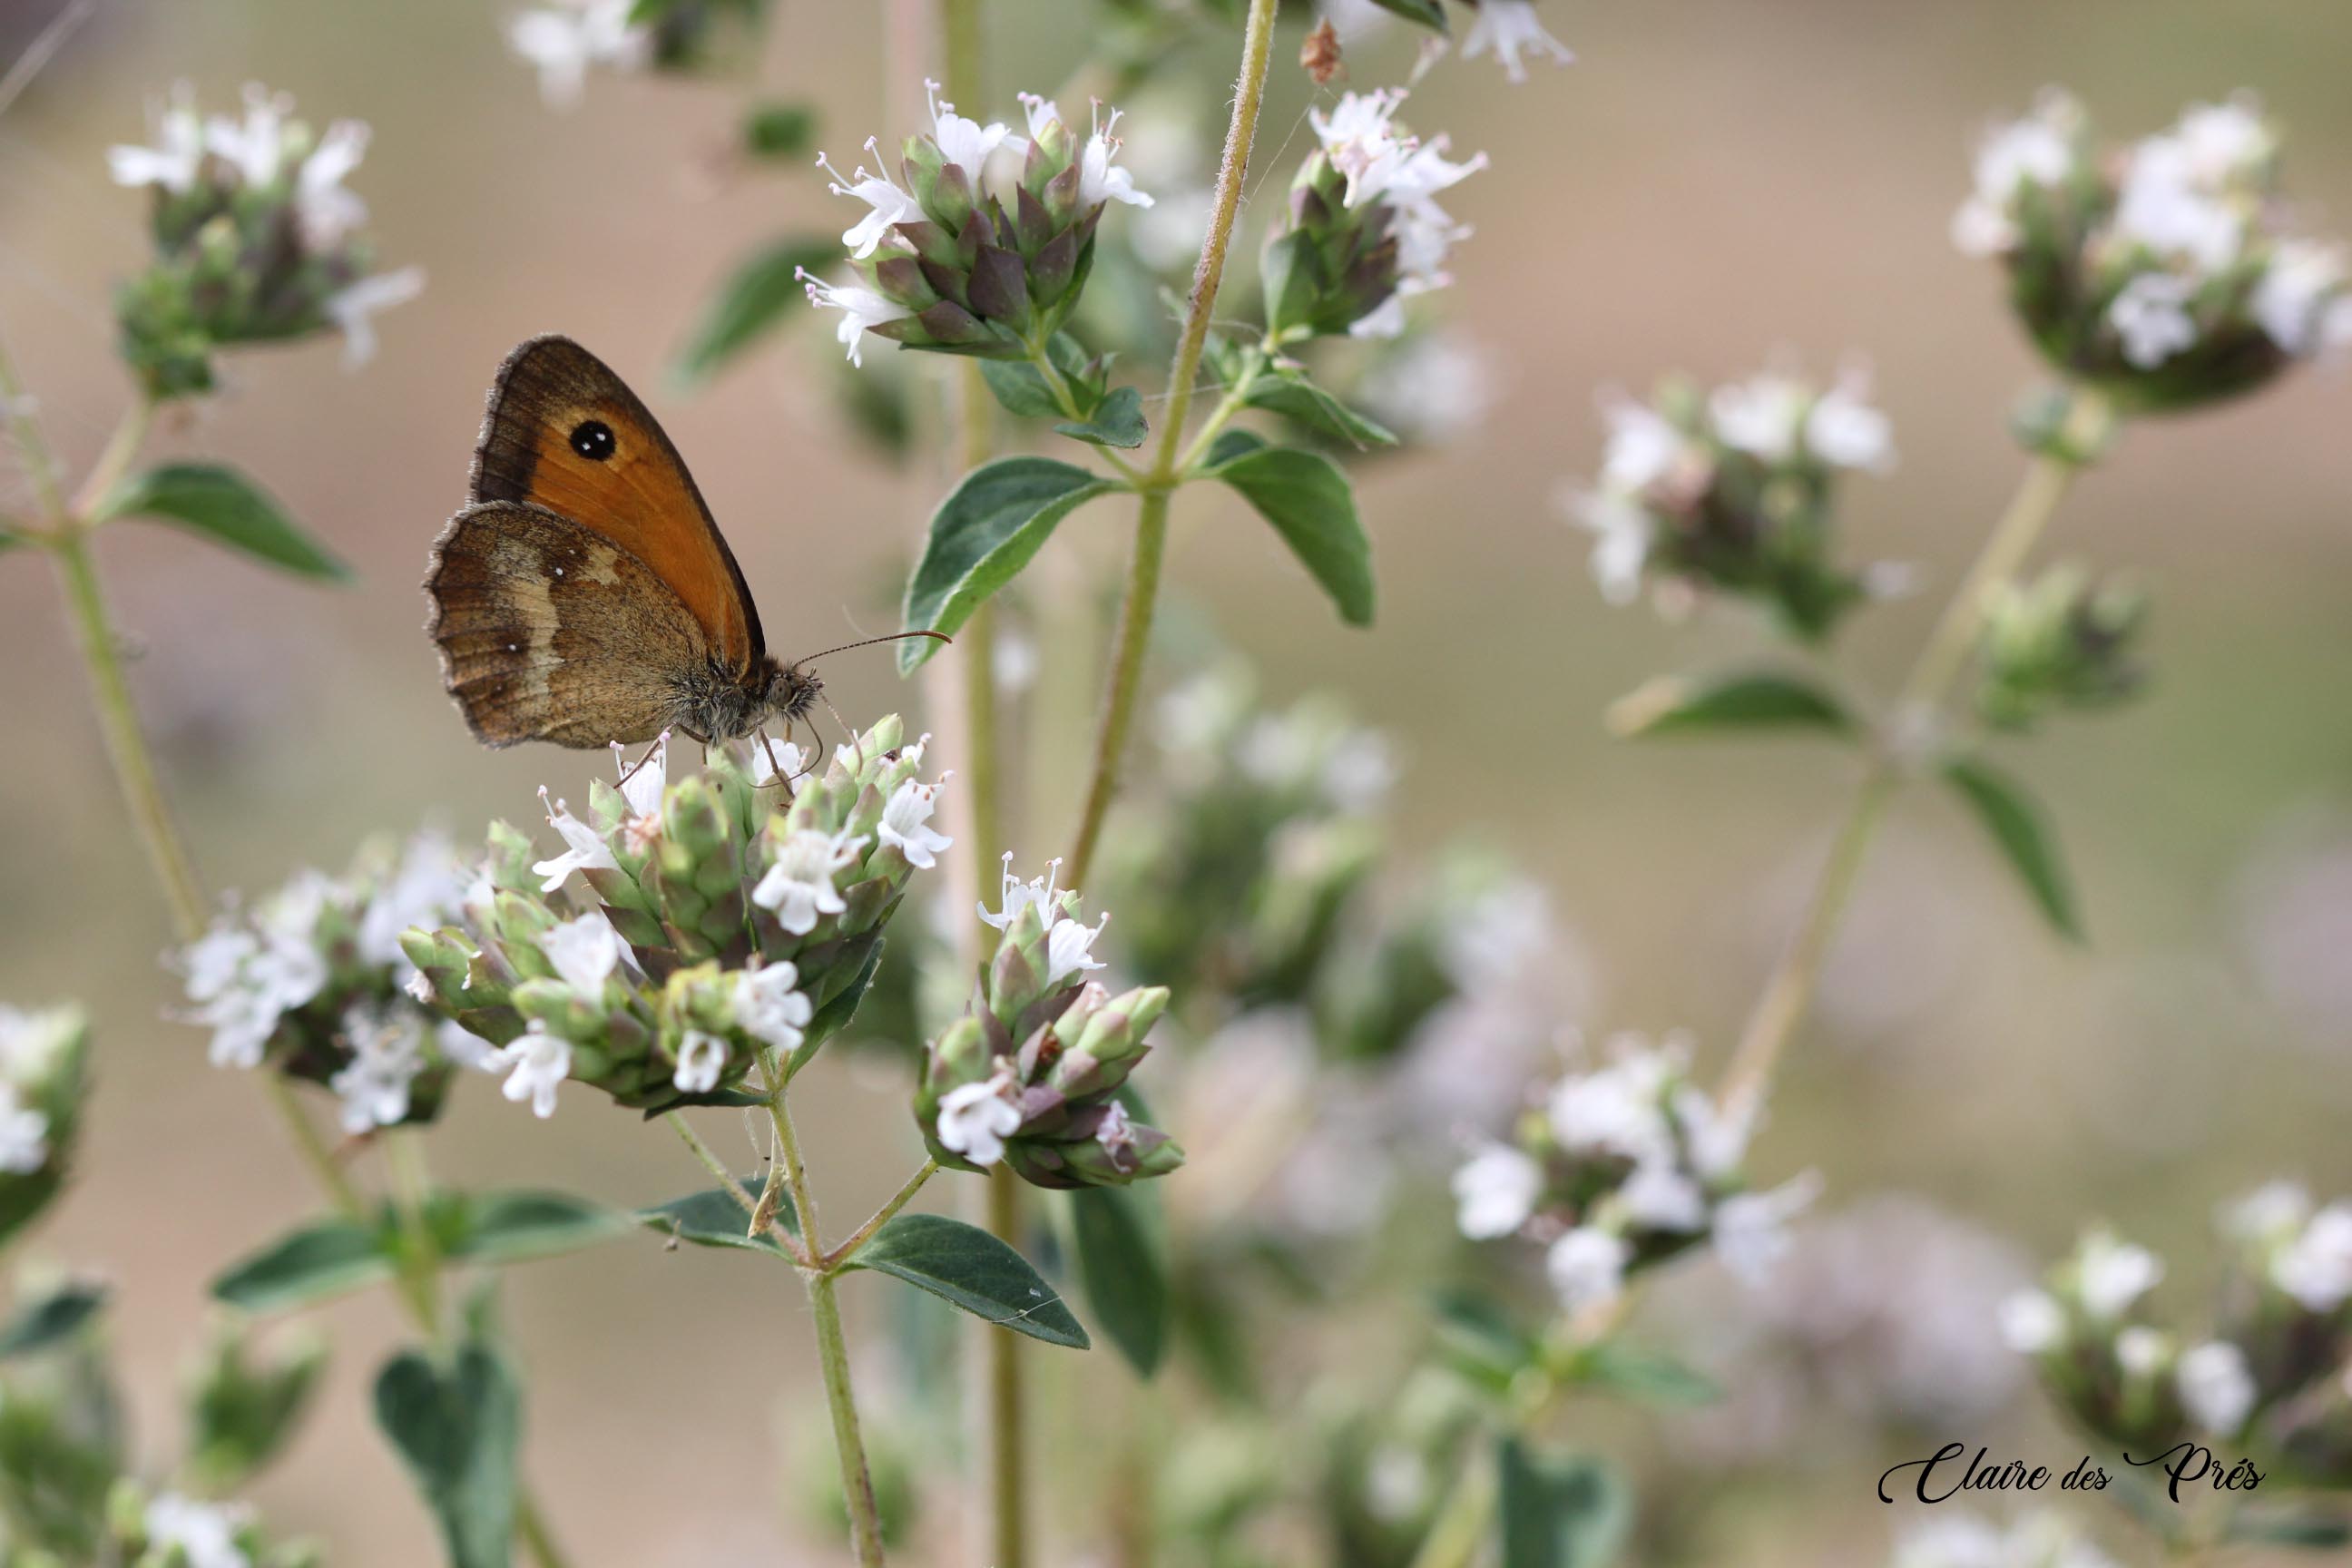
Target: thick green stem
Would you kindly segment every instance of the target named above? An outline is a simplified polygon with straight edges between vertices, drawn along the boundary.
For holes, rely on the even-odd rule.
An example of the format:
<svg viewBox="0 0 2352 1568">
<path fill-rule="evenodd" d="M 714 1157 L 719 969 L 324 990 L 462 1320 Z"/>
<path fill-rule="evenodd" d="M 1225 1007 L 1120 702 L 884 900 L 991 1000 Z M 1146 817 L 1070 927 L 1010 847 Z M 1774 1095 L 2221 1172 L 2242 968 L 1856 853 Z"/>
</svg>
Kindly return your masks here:
<svg viewBox="0 0 2352 1568">
<path fill-rule="evenodd" d="M 1194 390 L 1244 193 L 1268 72 L 1277 0 L 1251 0 L 1236 89 L 1209 223 L 1188 299 L 1186 316 L 1171 366 L 1154 460 L 1139 484 L 1138 527 L 1077 835 L 1068 858 L 1067 885 L 1084 886 L 1117 784 L 1148 649 L 1168 540 L 1170 491 L 1179 480 Z"/>
<path fill-rule="evenodd" d="M 1789 1042 L 1806 1014 L 1870 845 L 1910 762 L 1898 737 L 1882 741 L 1870 762 L 1793 934 L 1761 993 L 1726 1072 L 1720 1099 L 1738 1114 L 1759 1107 Z M 1906 728 L 1933 722 L 1970 659 L 1991 594 L 2015 576 L 2046 530 L 2081 467 L 2082 459 L 2060 454 L 2093 450 L 2110 415 L 2093 394 L 2077 391 L 2064 441 L 2032 463 L 2019 489 L 1948 605 L 1903 686 L 1895 724 Z"/>
</svg>

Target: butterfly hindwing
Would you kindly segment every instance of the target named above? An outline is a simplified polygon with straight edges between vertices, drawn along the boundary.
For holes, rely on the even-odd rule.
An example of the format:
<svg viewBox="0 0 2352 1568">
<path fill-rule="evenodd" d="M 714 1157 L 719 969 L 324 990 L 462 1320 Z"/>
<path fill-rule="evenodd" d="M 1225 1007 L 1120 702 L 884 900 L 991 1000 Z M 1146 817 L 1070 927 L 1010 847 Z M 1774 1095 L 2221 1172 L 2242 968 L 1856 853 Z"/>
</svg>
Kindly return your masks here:
<svg viewBox="0 0 2352 1568">
<path fill-rule="evenodd" d="M 657 576 L 701 627 L 713 652 L 731 670 L 751 671 L 765 652 L 759 619 L 741 574 L 682 459 L 649 411 L 616 374 L 570 339 L 549 335 L 522 343 L 502 365 L 491 393 L 474 465 L 470 499 L 474 503 L 517 502 L 543 508 L 618 545 Z"/>
<path fill-rule="evenodd" d="M 494 501 L 460 510 L 436 541 L 425 588 L 434 609 L 426 629 L 442 652 L 445 683 L 477 737 L 493 747 L 538 739 L 582 748 L 647 741 L 676 719 L 685 684 L 709 676 L 715 651 L 699 620 L 650 566 L 609 539 L 539 506 Z"/>
</svg>

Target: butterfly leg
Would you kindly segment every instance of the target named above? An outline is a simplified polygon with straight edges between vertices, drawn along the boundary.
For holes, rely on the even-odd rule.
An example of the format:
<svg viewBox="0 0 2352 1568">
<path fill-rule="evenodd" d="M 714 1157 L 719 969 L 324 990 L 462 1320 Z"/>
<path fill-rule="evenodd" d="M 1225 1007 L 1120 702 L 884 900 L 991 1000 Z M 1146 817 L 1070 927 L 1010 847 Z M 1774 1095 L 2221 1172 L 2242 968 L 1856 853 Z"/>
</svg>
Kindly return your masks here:
<svg viewBox="0 0 2352 1568">
<path fill-rule="evenodd" d="M 770 763 L 773 780 L 782 789 L 787 800 L 793 798 L 794 793 L 791 777 L 779 763 L 771 736 L 762 729 L 758 731 L 758 738 Z M 786 735 L 787 749 L 790 745 L 790 730 L 788 726 Z"/>
<path fill-rule="evenodd" d="M 616 787 L 625 788 L 636 774 L 666 743 L 668 732 L 665 731 L 648 747 L 647 751 L 632 764 L 625 767 L 622 772 Z M 614 749 L 616 759 L 622 755 L 620 742 L 614 742 Z"/>
</svg>

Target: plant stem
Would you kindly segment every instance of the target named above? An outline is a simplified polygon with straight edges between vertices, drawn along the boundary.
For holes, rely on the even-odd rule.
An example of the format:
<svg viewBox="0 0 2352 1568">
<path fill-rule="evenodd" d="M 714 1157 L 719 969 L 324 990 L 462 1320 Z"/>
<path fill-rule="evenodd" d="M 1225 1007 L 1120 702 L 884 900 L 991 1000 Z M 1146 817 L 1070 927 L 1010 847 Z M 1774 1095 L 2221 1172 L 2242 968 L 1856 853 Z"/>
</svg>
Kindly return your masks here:
<svg viewBox="0 0 2352 1568">
<path fill-rule="evenodd" d="M 803 1266 L 800 1271 L 809 1297 L 856 1558 L 861 1568 L 880 1568 L 884 1558 L 878 1511 L 863 1446 L 844 1332 L 835 1293 L 835 1276 L 823 1268 Z M 776 1138 L 778 1162 L 797 1214 L 802 1245 L 811 1259 L 821 1252 L 817 1217 L 784 1091 L 779 1087 L 767 1104 Z M 780 1083 L 772 1052 L 762 1059 L 770 1083 Z"/>
<path fill-rule="evenodd" d="M 1188 299 L 1185 321 L 1171 365 L 1154 460 L 1140 484 L 1137 531 L 1080 823 L 1069 858 L 1068 886 L 1084 885 L 1118 782 L 1148 649 L 1168 540 L 1170 491 L 1177 482 L 1194 390 L 1244 191 L 1267 78 L 1277 0 L 1250 0 L 1236 89 L 1209 222 Z"/>
<path fill-rule="evenodd" d="M 429 1338 L 438 1340 L 441 1327 L 439 1278 L 443 1259 L 429 1226 L 426 1206 L 431 1188 L 421 1149 L 412 1128 L 394 1128 L 385 1136 L 387 1164 L 391 1167 L 394 1204 L 403 1233 L 402 1285 L 413 1315 Z"/>
<path fill-rule="evenodd" d="M 1482 1456 L 1474 1453 L 1466 1459 L 1429 1531 L 1412 1561 L 1412 1568 L 1466 1568 L 1475 1560 L 1486 1538 L 1498 1500 L 1496 1479 Z"/>
<path fill-rule="evenodd" d="M 992 1328 L 985 1331 L 987 1439 L 991 1466 L 994 1560 L 997 1568 L 1024 1568 L 1028 1561 L 1029 1537 L 1025 1460 L 1028 1444 L 1027 1408 L 1018 1336 Z M 1001 1164 L 986 1176 L 987 1230 L 1017 1250 L 1021 1240 L 1021 1194 L 1019 1178 Z"/>
<path fill-rule="evenodd" d="M 1806 1016 L 1865 856 L 1910 761 L 1900 740 L 1880 740 L 1792 936 L 1761 993 L 1726 1072 L 1719 1100 L 1737 1116 L 1758 1109 L 1796 1027 Z M 2032 461 L 2011 503 L 1952 596 L 1904 684 L 1894 723 L 1906 729 L 1932 721 L 1967 667 L 1992 592 L 2013 578 L 2050 523 L 2084 461 L 2061 453 L 2091 450 L 2110 416 L 2104 403 L 2089 391 L 2077 390 L 2064 438 Z"/>
<path fill-rule="evenodd" d="M 849 1236 L 842 1244 L 824 1254 L 819 1266 L 828 1272 L 837 1272 L 848 1263 L 878 1229 L 901 1211 L 940 1168 L 937 1160 L 927 1158 L 924 1163 L 880 1209 Z"/>
</svg>

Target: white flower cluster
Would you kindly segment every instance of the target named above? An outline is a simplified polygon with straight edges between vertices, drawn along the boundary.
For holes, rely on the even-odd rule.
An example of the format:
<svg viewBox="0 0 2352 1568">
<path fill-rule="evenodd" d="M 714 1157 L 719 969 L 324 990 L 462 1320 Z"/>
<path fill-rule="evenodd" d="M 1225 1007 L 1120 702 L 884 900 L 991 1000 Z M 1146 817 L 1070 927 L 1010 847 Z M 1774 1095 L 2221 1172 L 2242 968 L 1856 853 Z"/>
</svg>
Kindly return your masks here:
<svg viewBox="0 0 2352 1568">
<path fill-rule="evenodd" d="M 1976 152 L 1973 193 L 1953 216 L 1953 242 L 1969 255 L 2008 256 L 2026 243 L 2030 212 L 2052 212 L 2095 201 L 2097 226 L 2082 237 L 2082 261 L 2094 270 L 2107 299 L 2104 314 L 2131 367 L 2150 371 L 2198 345 L 2212 321 L 2214 301 L 2245 288 L 2244 310 L 2283 353 L 2302 357 L 2352 340 L 2352 261 L 2342 247 L 2284 233 L 2276 224 L 2267 190 L 2278 149 L 2277 133 L 2251 97 L 2189 107 L 2171 127 L 2128 148 L 2110 192 L 2094 163 L 2084 111 L 2073 98 L 2051 89 L 2026 117 L 1989 130 Z"/>
<path fill-rule="evenodd" d="M 1742 454 L 1769 467 L 1792 465 L 1885 473 L 1896 463 L 1890 420 L 1869 401 L 1870 375 L 1859 363 L 1851 365 L 1826 389 L 1778 371 L 1718 386 L 1706 399 L 1701 429 L 1686 429 L 1657 406 L 1615 391 L 1603 392 L 1600 405 L 1608 428 L 1598 487 L 1569 493 L 1570 513 L 1596 537 L 1590 566 L 1605 599 L 1623 605 L 1637 597 L 1659 541 L 1658 502 L 1702 496 L 1714 482 L 1717 449 Z"/>
<path fill-rule="evenodd" d="M 1573 63 L 1574 54 L 1544 28 L 1532 0 L 1475 0 L 1474 18 L 1460 47 L 1464 58 L 1473 58 L 1491 51 L 1502 64 L 1510 82 L 1524 83 L 1528 78 L 1521 56 L 1548 57 L 1559 65 Z"/>
<path fill-rule="evenodd" d="M 509 21 L 505 34 L 512 52 L 537 69 L 541 98 L 549 106 L 564 110 L 575 106 L 583 96 L 587 70 L 593 64 L 627 72 L 642 68 L 653 57 L 655 38 L 653 26 L 630 20 L 639 0 L 561 0 L 557 5 L 523 11 Z"/>
<path fill-rule="evenodd" d="M 291 119 L 293 100 L 255 83 L 246 86 L 244 117 L 198 116 L 192 86 L 183 81 L 153 117 L 154 146 L 115 145 L 107 153 L 113 182 L 132 188 L 154 187 L 173 195 L 186 195 L 204 176 L 233 190 L 263 191 L 288 181 L 288 199 L 304 247 L 315 254 L 341 248 L 367 221 L 365 202 L 343 184 L 362 161 L 371 136 L 367 124 L 353 120 L 336 120 L 313 144 L 307 127 Z M 359 279 L 326 299 L 321 308 L 345 336 L 347 362 L 362 363 L 374 353 L 373 314 L 415 298 L 425 286 L 422 269 L 410 267 Z"/>
<path fill-rule="evenodd" d="M 85 1026 L 79 1010 L 65 1006 L 29 1013 L 0 1005 L 0 1172 L 28 1175 L 48 1163 L 50 1125 L 47 1112 L 27 1104 L 63 1066 L 62 1058 Z"/>
<path fill-rule="evenodd" d="M 2242 1350 L 2224 1340 L 2210 1340 L 2182 1351 L 2170 1333 L 2128 1320 L 2137 1303 L 2165 1278 L 2165 1264 L 2156 1255 L 2102 1228 L 2085 1233 L 2070 1261 L 2058 1271 L 2058 1291 L 2032 1289 L 2012 1294 L 1999 1305 L 1999 1322 L 2003 1338 L 2018 1353 L 2038 1357 L 2060 1352 L 2080 1337 L 2104 1340 L 2111 1345 L 2116 1363 L 2126 1378 L 2151 1384 L 2169 1376 L 2185 1415 L 2202 1432 L 2213 1437 L 2231 1437 L 2242 1428 L 2257 1400 L 2258 1389 Z"/>
<path fill-rule="evenodd" d="M 363 865 L 343 880 L 305 869 L 248 912 L 231 909 L 175 957 L 190 1007 L 183 1020 L 212 1029 L 209 1058 L 216 1068 L 258 1068 L 281 1023 L 323 999 L 350 998 L 322 1026 L 352 1058 L 331 1079 L 345 1130 L 356 1134 L 401 1121 L 408 1115 L 410 1085 L 430 1063 L 425 1047 L 429 1016 L 411 997 L 417 973 L 402 950 L 400 936 L 412 926 L 434 927 L 453 920 L 478 879 L 446 837 L 430 831 L 415 836 L 387 866 Z M 463 1064 L 479 1065 L 489 1047 L 464 1031 L 445 1024 L 432 1037 L 441 1057 Z"/>
<path fill-rule="evenodd" d="M 1654 1047 L 1637 1036 L 1614 1040 L 1605 1066 L 1568 1075 L 1547 1091 L 1542 1111 L 1516 1144 L 1488 1142 L 1475 1149 L 1453 1177 L 1459 1228 L 1473 1240 L 1522 1234 L 1547 1245 L 1546 1269 L 1564 1309 L 1571 1312 L 1615 1299 L 1639 1254 L 1705 1238 L 1732 1272 L 1753 1280 L 1773 1267 L 1785 1247 L 1784 1224 L 1811 1202 L 1820 1184 L 1811 1173 L 1767 1194 L 1739 1191 L 1740 1169 L 1752 1125 L 1747 1119 L 1727 1113 L 1687 1078 L 1688 1048 L 1676 1040 Z M 1598 1184 L 1600 1195 L 1574 1203 L 1557 1194 L 1591 1192 Z"/>
<path fill-rule="evenodd" d="M 2352 1299 L 2352 1201 L 2339 1200 L 2315 1210 L 2309 1193 L 2295 1183 L 2270 1183 L 2231 1207 L 2223 1217 L 2223 1230 L 2254 1254 L 2270 1285 L 2309 1313 L 2332 1315 Z"/>
<path fill-rule="evenodd" d="M 1450 284 L 1444 263 L 1453 244 L 1470 236 L 1471 228 L 1454 220 L 1435 200 L 1437 195 L 1488 165 L 1483 151 L 1458 163 L 1446 159 L 1451 142 L 1442 134 L 1425 142 L 1396 131 L 1393 115 L 1408 96 L 1405 89 L 1387 89 L 1361 94 L 1348 91 L 1328 112 L 1319 108 L 1310 110 L 1309 121 L 1331 165 L 1345 180 L 1345 205 L 1351 210 L 1384 204 L 1391 215 L 1391 235 L 1397 243 L 1398 284 L 1388 299 L 1349 327 L 1351 337 L 1395 338 L 1404 330 L 1404 300 Z"/>
<path fill-rule="evenodd" d="M 2087 1540 L 2063 1515 L 2041 1511 L 2018 1518 L 2006 1529 L 1981 1515 L 1937 1510 L 1935 1516 L 1908 1527 L 1897 1542 L 1888 1568 L 2117 1568 L 2113 1559 Z"/>
<path fill-rule="evenodd" d="M 247 1505 L 204 1502 L 169 1490 L 157 1495 L 147 1502 L 141 1521 L 149 1560 L 185 1564 L 185 1568 L 250 1568 L 251 1558 L 237 1540 L 253 1523 L 252 1510 Z"/>
</svg>

